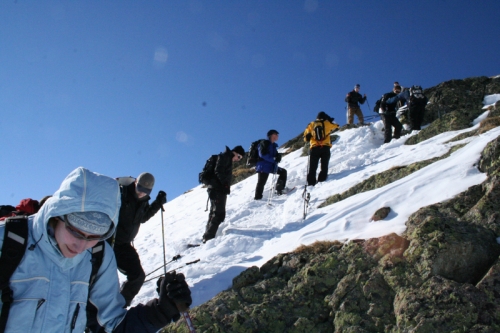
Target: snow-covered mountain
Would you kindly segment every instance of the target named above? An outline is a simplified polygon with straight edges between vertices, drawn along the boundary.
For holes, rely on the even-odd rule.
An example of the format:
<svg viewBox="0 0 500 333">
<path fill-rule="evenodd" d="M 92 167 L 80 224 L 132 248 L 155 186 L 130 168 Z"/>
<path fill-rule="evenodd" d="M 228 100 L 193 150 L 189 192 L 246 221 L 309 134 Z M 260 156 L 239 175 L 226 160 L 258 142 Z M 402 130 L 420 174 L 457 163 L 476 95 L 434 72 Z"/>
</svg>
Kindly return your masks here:
<svg viewBox="0 0 500 333">
<path fill-rule="evenodd" d="M 148 280 L 132 304 L 145 302 L 156 295 L 156 276 L 162 274 L 164 258 L 162 236 L 164 232 L 166 269 L 184 273 L 192 291 L 193 307 L 202 304 L 230 286 L 233 278 L 250 266 L 260 266 L 279 253 L 290 252 L 302 244 L 307 245 L 319 240 L 335 240 L 364 239 L 382 236 L 393 232 L 400 235 L 405 229 L 405 223 L 409 216 L 422 207 L 449 199 L 473 185 L 480 184 L 487 176 L 479 171 L 476 164 L 486 144 L 500 135 L 500 128 L 495 128 L 485 133 L 458 141 L 449 141 L 460 134 L 476 130 L 480 121 L 487 116 L 487 111 L 474 121 L 473 127 L 462 130 L 446 132 L 414 145 L 403 145 L 415 132 L 383 145 L 382 121 L 378 121 L 367 126 L 335 133 L 339 136 L 332 148 L 327 181 L 305 188 L 308 159 L 299 149 L 284 156 L 280 166 L 288 170 L 287 187 L 297 189 L 286 195 L 273 197 L 269 205 L 267 201 L 272 176 L 268 180 L 262 201 L 253 200 L 257 176 L 252 176 L 232 186 L 227 202 L 227 213 L 225 222 L 220 226 L 216 238 L 198 247 L 188 249 L 187 244 L 200 242 L 208 218 L 206 189 L 199 186 L 168 202 L 164 214 L 159 213 L 142 226 L 134 244 L 140 256 Z M 431 164 L 397 181 L 377 189 L 361 193 L 323 208 L 317 207 L 333 194 L 340 194 L 371 176 L 393 168 L 444 155 L 455 145 L 464 145 L 449 156 Z M 382 221 L 372 222 L 370 218 L 376 210 L 385 206 L 391 207 L 391 213 Z M 306 218 L 303 220 L 304 202 L 302 195 L 305 190 L 309 192 L 311 197 Z M 485 101 L 491 105 L 500 99 L 500 95 L 488 96 Z M 181 255 L 180 259 L 170 262 L 175 255 Z"/>
</svg>

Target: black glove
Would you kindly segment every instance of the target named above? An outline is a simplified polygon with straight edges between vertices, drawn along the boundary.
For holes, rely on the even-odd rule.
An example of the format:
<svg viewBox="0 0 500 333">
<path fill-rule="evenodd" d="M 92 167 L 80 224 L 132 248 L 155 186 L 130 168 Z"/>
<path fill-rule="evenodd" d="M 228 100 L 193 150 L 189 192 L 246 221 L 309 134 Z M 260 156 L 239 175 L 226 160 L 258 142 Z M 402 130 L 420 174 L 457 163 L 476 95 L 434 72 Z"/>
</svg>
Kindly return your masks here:
<svg viewBox="0 0 500 333">
<path fill-rule="evenodd" d="M 158 193 L 157 198 L 156 196 L 156 201 L 162 205 L 166 203 L 167 202 L 166 197 L 167 196 L 165 192 L 161 190 Z"/>
<path fill-rule="evenodd" d="M 230 193 L 230 186 L 226 184 L 225 186 L 224 184 L 224 190 L 226 195 L 229 195 Z"/>
<path fill-rule="evenodd" d="M 189 307 L 192 303 L 191 292 L 182 273 L 178 274 L 174 272 L 168 273 L 163 277 L 160 277 L 157 282 L 157 291 L 160 297 L 158 303 L 159 306 L 166 316 L 170 317 L 175 321 L 181 317 L 176 303 Z"/>
<path fill-rule="evenodd" d="M 329 117 L 328 121 L 333 124 L 334 122 L 334 118 L 333 117 Z"/>
<path fill-rule="evenodd" d="M 277 153 L 277 154 L 274 159 L 275 159 L 275 162 L 278 163 L 280 162 L 282 157 L 280 153 Z"/>
<path fill-rule="evenodd" d="M 305 137 L 306 141 L 309 142 L 311 140 L 312 136 L 312 134 L 311 133 L 307 133 Z"/>
</svg>

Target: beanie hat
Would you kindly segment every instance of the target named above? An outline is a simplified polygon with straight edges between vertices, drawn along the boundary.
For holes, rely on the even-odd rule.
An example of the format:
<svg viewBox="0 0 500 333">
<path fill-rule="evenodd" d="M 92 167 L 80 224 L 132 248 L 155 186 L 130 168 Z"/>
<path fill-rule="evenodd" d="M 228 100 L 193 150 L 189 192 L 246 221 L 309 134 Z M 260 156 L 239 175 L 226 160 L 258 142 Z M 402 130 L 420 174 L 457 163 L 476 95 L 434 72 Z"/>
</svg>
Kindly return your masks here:
<svg viewBox="0 0 500 333">
<path fill-rule="evenodd" d="M 353 87 L 356 88 L 360 88 L 360 86 L 361 85 L 357 84 Z"/>
<path fill-rule="evenodd" d="M 273 129 L 269 130 L 267 133 L 267 137 L 269 137 L 274 134 L 279 134 L 279 132 Z"/>
<path fill-rule="evenodd" d="M 96 211 L 89 211 L 85 212 L 76 212 L 65 215 L 65 219 L 69 224 L 78 229 L 84 232 L 95 235 L 104 235 L 112 229 L 112 221 L 108 215 L 104 213 Z"/>
<path fill-rule="evenodd" d="M 316 119 L 327 120 L 330 118 L 324 111 L 320 111 L 317 116 Z"/>
<path fill-rule="evenodd" d="M 242 156 L 246 155 L 245 154 L 245 152 L 241 145 L 239 145 L 235 147 L 231 150 L 234 152 Z"/>
<path fill-rule="evenodd" d="M 140 192 L 141 192 L 145 193 L 149 195 L 151 192 L 154 185 L 155 180 L 153 175 L 147 172 L 144 172 L 139 175 L 136 181 L 136 189 Z"/>
</svg>

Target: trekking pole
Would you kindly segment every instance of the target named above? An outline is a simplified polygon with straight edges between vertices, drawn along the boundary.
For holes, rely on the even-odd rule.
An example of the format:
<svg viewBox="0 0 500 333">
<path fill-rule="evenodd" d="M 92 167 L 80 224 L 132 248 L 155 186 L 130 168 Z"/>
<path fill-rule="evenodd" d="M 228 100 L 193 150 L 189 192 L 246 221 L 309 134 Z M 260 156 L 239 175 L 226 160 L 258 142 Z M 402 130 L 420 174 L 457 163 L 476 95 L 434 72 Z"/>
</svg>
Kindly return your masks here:
<svg viewBox="0 0 500 333">
<path fill-rule="evenodd" d="M 173 272 L 178 270 L 184 267 L 189 265 L 194 264 L 200 261 L 200 259 L 197 259 L 191 262 L 188 262 L 174 269 L 167 271 L 167 273 Z M 144 283 L 154 280 L 164 275 L 165 274 L 161 274 L 156 276 L 155 276 L 144 281 Z"/>
<path fill-rule="evenodd" d="M 196 332 L 191 319 L 188 312 L 188 308 L 185 304 L 177 303 L 176 301 L 176 304 L 177 308 L 184 318 L 187 326 L 190 333 L 196 333 Z M 166 261 L 165 246 L 164 225 L 164 220 L 163 215 L 164 209 L 162 204 L 161 209 L 162 233 L 163 246 L 164 268 L 164 274 L 165 276 L 167 272 L 166 269 Z"/>
<path fill-rule="evenodd" d="M 274 174 L 273 172 L 272 183 L 270 190 L 270 193 L 268 199 L 267 205 L 270 205 L 271 200 L 274 193 L 275 185 L 275 179 L 277 171 L 277 164 L 276 167 Z"/>
<path fill-rule="evenodd" d="M 181 256 L 182 255 L 178 254 L 177 255 L 173 257 L 171 261 L 167 262 L 166 265 L 167 265 L 172 262 L 177 260 L 181 258 Z M 164 265 L 161 266 L 155 269 L 149 273 L 145 275 L 146 277 L 157 271 L 163 267 L 166 266 Z"/>
<path fill-rule="evenodd" d="M 304 220 L 305 220 L 307 212 L 307 208 L 309 203 L 310 198 L 310 194 L 311 193 L 307 192 L 307 185 L 308 185 L 307 181 L 307 177 L 306 175 L 306 183 L 304 187 L 304 191 L 302 195 L 302 196 L 304 200 L 303 219 Z M 307 176 L 308 174 L 309 174 L 310 162 L 310 150 L 309 152 L 307 169 Z"/>
<path fill-rule="evenodd" d="M 368 99 L 366 99 L 367 105 L 369 109 L 370 112 L 371 108 L 369 104 Z"/>
</svg>

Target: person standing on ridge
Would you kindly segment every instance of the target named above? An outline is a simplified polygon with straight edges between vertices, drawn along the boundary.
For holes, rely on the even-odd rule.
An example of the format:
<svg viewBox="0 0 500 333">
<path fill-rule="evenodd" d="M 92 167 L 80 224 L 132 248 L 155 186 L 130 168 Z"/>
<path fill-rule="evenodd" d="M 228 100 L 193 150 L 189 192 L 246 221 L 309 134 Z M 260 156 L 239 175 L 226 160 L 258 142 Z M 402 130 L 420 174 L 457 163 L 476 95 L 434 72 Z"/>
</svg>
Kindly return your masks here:
<svg viewBox="0 0 500 333">
<path fill-rule="evenodd" d="M 278 139 L 279 133 L 273 129 L 268 131 L 267 135 L 268 139 L 260 142 L 258 151 L 259 153 L 259 160 L 256 165 L 256 171 L 258 174 L 258 181 L 256 187 L 254 199 L 258 200 L 262 199 L 264 187 L 270 173 L 275 173 L 279 175 L 276 185 L 276 194 L 282 195 L 285 189 L 287 177 L 287 170 L 283 168 L 278 167 L 278 164 L 281 160 L 281 155 L 277 150 L 278 146 L 276 142 Z"/>
<path fill-rule="evenodd" d="M 84 332 L 88 326 L 90 332 L 134 333 L 154 333 L 170 323 L 179 319 L 180 315 L 177 304 L 189 306 L 192 302 L 191 293 L 183 274 L 168 273 L 157 281 L 159 297 L 125 310 L 125 300 L 120 293 L 115 257 L 110 245 L 103 241 L 112 235 L 117 225 L 120 206 L 120 188 L 115 179 L 79 167 L 70 173 L 61 184 L 59 188 L 45 203 L 36 214 L 27 217 L 26 223 L 27 235 L 16 230 L 12 224 L 19 226 L 24 221 L 10 221 L 0 224 L 0 246 L 2 259 L 6 259 L 5 254 L 13 256 L 5 247 L 10 246 L 9 250 L 22 240 L 26 247 L 22 259 L 15 267 L 2 266 L 1 275 L 12 268 L 7 285 L 1 287 L 9 290 L 2 296 L 0 326 L 5 325 L 5 332 L 30 332 L 34 333 L 55 332 Z M 94 262 L 93 251 L 103 251 L 98 269 L 93 275 Z M 90 303 L 96 308 L 96 317 L 88 316 L 87 310 Z"/>
<path fill-rule="evenodd" d="M 354 120 L 354 116 L 355 114 L 358 118 L 359 125 L 364 125 L 364 117 L 359 105 L 365 103 L 367 97 L 365 93 L 363 96 L 359 93 L 360 88 L 360 84 L 356 84 L 353 90 L 347 94 L 345 100 L 348 104 L 348 115 L 347 124 L 353 124 Z"/>
<path fill-rule="evenodd" d="M 232 181 L 232 173 L 233 163 L 242 159 L 245 154 L 243 147 L 239 145 L 230 150 L 226 145 L 226 150 L 218 155 L 216 161 L 212 176 L 207 187 L 209 198 L 211 205 L 208 220 L 202 242 L 204 243 L 209 240 L 215 238 L 219 225 L 225 220 L 226 212 L 226 207 L 227 197 L 230 193 L 230 188 Z"/>
<path fill-rule="evenodd" d="M 401 92 L 401 88 L 399 85 L 395 85 L 392 92 L 387 93 L 382 96 L 381 100 L 379 113 L 384 124 L 384 143 L 389 143 L 393 138 L 397 139 L 400 138 L 402 127 L 402 125 L 396 115 L 397 111 L 397 101 L 398 103 L 397 95 Z M 394 137 L 392 131 L 392 127 L 394 127 Z"/>
<path fill-rule="evenodd" d="M 141 265 L 139 256 L 132 243 L 138 232 L 141 224 L 146 222 L 158 212 L 166 202 L 166 193 L 160 190 L 151 205 L 149 204 L 150 194 L 153 188 L 155 180 L 152 174 L 145 172 L 140 174 L 136 180 L 131 177 L 122 177 L 117 179 L 120 185 L 121 197 L 121 205 L 118 224 L 115 235 L 113 248 L 115 253 L 118 270 L 128 278 L 121 286 L 121 293 L 124 297 L 126 301 L 126 305 L 129 306 L 134 298 L 140 290 L 145 279 L 145 273 Z"/>
<path fill-rule="evenodd" d="M 317 114 L 316 120 L 311 122 L 304 131 L 304 141 L 310 142 L 310 152 L 309 169 L 307 177 L 307 181 L 308 185 L 313 186 L 318 182 L 322 182 L 326 180 L 328 175 L 328 167 L 330 156 L 331 156 L 330 149 L 332 147 L 330 135 L 333 131 L 340 127 L 335 123 L 333 118 L 329 116 L 323 111 L 322 111 Z M 319 162 L 321 159 L 321 168 L 317 180 L 316 177 L 316 172 Z"/>
</svg>

